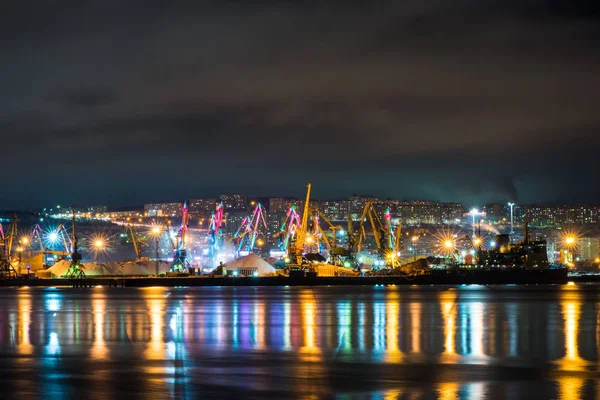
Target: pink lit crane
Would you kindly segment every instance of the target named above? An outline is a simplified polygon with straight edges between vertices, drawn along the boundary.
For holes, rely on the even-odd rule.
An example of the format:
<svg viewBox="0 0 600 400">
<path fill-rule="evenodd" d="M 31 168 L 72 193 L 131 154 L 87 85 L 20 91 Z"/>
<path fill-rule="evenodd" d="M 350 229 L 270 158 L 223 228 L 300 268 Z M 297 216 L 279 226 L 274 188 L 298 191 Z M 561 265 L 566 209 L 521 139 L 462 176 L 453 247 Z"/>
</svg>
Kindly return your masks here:
<svg viewBox="0 0 600 400">
<path fill-rule="evenodd" d="M 261 225 L 266 231 L 267 226 L 264 214 L 264 210 L 260 203 L 258 203 L 255 208 L 251 216 L 244 218 L 240 227 L 234 236 L 234 240 L 237 245 L 237 252 L 244 251 L 253 252 L 256 240 L 260 232 Z"/>
<path fill-rule="evenodd" d="M 294 204 L 288 210 L 285 218 L 282 224 L 279 232 L 274 235 L 274 237 L 279 237 L 279 247 L 281 251 L 287 251 L 290 243 L 290 239 L 292 239 L 298 230 L 301 226 L 301 218 L 297 212 Z"/>
</svg>

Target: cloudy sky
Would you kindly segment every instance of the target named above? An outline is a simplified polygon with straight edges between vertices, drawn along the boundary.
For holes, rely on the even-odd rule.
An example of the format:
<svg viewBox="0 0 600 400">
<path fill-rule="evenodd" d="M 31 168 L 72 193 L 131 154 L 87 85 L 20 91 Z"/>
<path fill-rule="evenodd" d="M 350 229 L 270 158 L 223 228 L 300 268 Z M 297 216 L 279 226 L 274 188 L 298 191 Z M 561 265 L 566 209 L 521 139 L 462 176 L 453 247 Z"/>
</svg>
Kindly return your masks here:
<svg viewBox="0 0 600 400">
<path fill-rule="evenodd" d="M 336 198 L 358 193 L 405 199 L 419 198 L 475 204 L 510 200 L 522 203 L 598 202 L 600 191 L 597 180 L 600 141 L 600 6 L 595 1 L 561 0 L 506 0 L 300 1 L 286 2 L 264 1 L 7 0 L 0 14 L 0 127 L 3 176 L 0 207 L 34 207 L 57 203 L 125 205 L 236 192 L 262 196 L 302 195 L 309 181 L 317 198 Z"/>
</svg>

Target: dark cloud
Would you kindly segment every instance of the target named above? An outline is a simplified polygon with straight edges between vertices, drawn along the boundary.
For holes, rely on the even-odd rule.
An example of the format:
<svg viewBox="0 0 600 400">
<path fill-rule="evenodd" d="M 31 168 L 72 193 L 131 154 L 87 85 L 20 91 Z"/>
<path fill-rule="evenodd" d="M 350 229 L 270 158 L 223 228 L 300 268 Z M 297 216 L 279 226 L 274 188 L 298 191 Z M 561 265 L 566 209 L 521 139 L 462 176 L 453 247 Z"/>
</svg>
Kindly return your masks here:
<svg viewBox="0 0 600 400">
<path fill-rule="evenodd" d="M 118 95 L 114 90 L 102 88 L 94 88 L 90 89 L 78 89 L 69 91 L 63 95 L 61 97 L 66 106 L 71 107 L 94 107 L 107 105 L 113 103 L 118 99 Z"/>
<path fill-rule="evenodd" d="M 598 191 L 591 183 L 595 175 L 591 158 L 600 145 L 600 117 L 595 109 L 600 102 L 599 6 L 592 1 L 432 0 L 335 2 L 139 1 L 7 1 L 0 16 L 0 41 L 5 62 L 0 64 L 0 125 L 5 165 L 18 165 L 20 174 L 8 174 L 7 185 L 20 188 L 0 200 L 0 205 L 15 206 L 89 201 L 113 204 L 214 194 L 239 189 L 256 195 L 301 194 L 307 181 L 315 183 L 315 195 L 329 198 L 367 191 L 384 197 L 429 198 L 470 203 L 516 199 L 521 202 L 596 201 Z M 22 186 L 24 173 L 31 185 Z"/>
</svg>

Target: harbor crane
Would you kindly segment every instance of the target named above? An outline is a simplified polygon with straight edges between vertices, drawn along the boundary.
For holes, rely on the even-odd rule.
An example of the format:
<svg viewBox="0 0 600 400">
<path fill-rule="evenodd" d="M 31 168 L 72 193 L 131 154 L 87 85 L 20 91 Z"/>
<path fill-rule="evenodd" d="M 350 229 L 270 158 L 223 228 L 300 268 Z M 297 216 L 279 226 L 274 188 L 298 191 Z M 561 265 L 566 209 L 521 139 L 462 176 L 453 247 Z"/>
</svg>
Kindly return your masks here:
<svg viewBox="0 0 600 400">
<path fill-rule="evenodd" d="M 186 236 L 188 227 L 188 213 L 187 204 L 188 203 L 184 202 L 182 208 L 182 221 L 181 226 L 178 233 L 178 243 L 173 260 L 171 267 L 171 272 L 179 273 L 183 273 L 188 271 L 191 267 L 191 266 L 187 258 L 186 240 Z"/>
<path fill-rule="evenodd" d="M 280 228 L 279 232 L 273 235 L 274 238 L 279 238 L 279 246 L 280 250 L 284 251 L 288 251 L 289 256 L 289 248 L 290 242 L 294 237 L 301 224 L 301 219 L 299 215 L 296 211 L 296 206 L 292 204 L 286 213 L 286 216 Z"/>
<path fill-rule="evenodd" d="M 0 277 L 6 278 L 15 277 L 17 273 L 12 264 L 11 259 L 12 244 L 15 237 L 17 233 L 17 217 L 15 213 L 9 230 L 9 234 L 5 236 L 4 229 L 0 223 L 0 235 L 2 250 L 0 253 Z"/>
<path fill-rule="evenodd" d="M 296 237 L 294 241 L 290 240 L 289 245 L 288 257 L 294 258 L 295 262 L 299 267 L 305 264 L 303 254 L 307 238 L 308 220 L 310 212 L 310 207 L 309 203 L 310 201 L 311 185 L 310 182 L 307 186 L 307 192 L 302 215 L 300 225 L 296 227 Z"/>
<path fill-rule="evenodd" d="M 372 231 L 377 249 L 380 256 L 389 267 L 394 268 L 398 266 L 398 255 L 401 245 L 401 224 L 399 224 L 395 233 L 391 223 L 391 214 L 389 209 L 386 209 L 384 216 L 385 224 L 378 215 L 373 203 L 369 201 L 365 204 L 360 219 L 358 232 L 355 233 L 349 219 L 349 229 L 353 229 L 349 233 L 349 239 L 355 247 L 357 254 L 362 250 L 363 242 L 367 239 L 366 226 L 367 219 Z"/>
<path fill-rule="evenodd" d="M 85 268 L 81 262 L 82 256 L 78 249 L 78 240 L 76 230 L 75 216 L 75 212 L 72 210 L 72 245 L 71 262 L 69 267 L 64 277 L 70 278 L 74 278 L 81 279 L 86 277 L 84 270 Z"/>
<path fill-rule="evenodd" d="M 222 229 L 223 217 L 223 203 L 221 202 L 217 204 L 215 211 L 212 214 L 210 219 L 209 228 L 207 235 L 207 240 L 209 245 L 208 250 L 208 258 L 211 267 L 215 267 L 223 244 L 223 233 Z"/>
<path fill-rule="evenodd" d="M 262 205 L 259 202 L 250 216 L 244 218 L 239 229 L 234 236 L 234 242 L 237 244 L 236 249 L 238 253 L 245 250 L 249 253 L 254 250 L 256 240 L 260 232 L 261 225 L 265 231 L 268 229 L 266 222 Z"/>
<path fill-rule="evenodd" d="M 127 224 L 125 230 L 126 234 L 130 236 L 136 254 L 136 258 L 139 260 L 149 259 L 147 257 L 143 257 L 142 253 L 144 248 L 148 246 L 147 242 L 143 239 L 141 237 L 137 232 L 132 224 Z"/>
</svg>

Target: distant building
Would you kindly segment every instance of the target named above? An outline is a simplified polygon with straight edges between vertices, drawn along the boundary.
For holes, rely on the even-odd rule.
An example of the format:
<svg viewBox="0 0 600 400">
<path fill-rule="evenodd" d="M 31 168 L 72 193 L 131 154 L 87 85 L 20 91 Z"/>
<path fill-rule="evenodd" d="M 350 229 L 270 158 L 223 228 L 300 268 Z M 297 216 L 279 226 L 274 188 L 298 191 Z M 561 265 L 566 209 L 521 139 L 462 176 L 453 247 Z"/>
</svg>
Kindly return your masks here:
<svg viewBox="0 0 600 400">
<path fill-rule="evenodd" d="M 107 206 L 89 206 L 88 208 L 87 206 L 86 212 L 92 214 L 105 214 L 107 211 Z"/>
<path fill-rule="evenodd" d="M 319 201 L 318 205 L 320 212 L 331 221 L 336 221 L 347 220 L 348 211 L 349 205 L 349 201 L 345 200 L 327 200 L 325 201 Z"/>
<path fill-rule="evenodd" d="M 282 213 L 286 212 L 289 205 L 292 201 L 293 200 L 289 198 L 279 197 L 272 197 L 274 198 L 269 198 L 268 208 L 268 212 L 271 214 L 276 213 Z"/>
<path fill-rule="evenodd" d="M 130 219 L 139 218 L 144 216 L 144 211 L 142 210 L 121 210 L 119 211 L 113 211 L 107 212 L 108 217 L 113 220 L 125 220 Z"/>
<path fill-rule="evenodd" d="M 581 261 L 587 261 L 594 260 L 600 257 L 600 243 L 598 238 L 593 238 L 586 237 L 578 239 L 578 244 L 576 253 Z"/>
<path fill-rule="evenodd" d="M 179 202 L 174 203 L 162 203 L 144 204 L 144 215 L 151 217 L 174 217 L 182 215 L 182 208 L 183 204 Z"/>
<path fill-rule="evenodd" d="M 224 211 L 233 211 L 248 210 L 247 196 L 240 194 L 227 194 L 222 196 L 221 194 L 220 199 L 223 203 L 223 207 Z"/>
<path fill-rule="evenodd" d="M 351 215 L 352 220 L 356 221 L 359 220 L 362 213 L 367 202 L 372 202 L 376 209 L 381 208 L 383 203 L 379 198 L 371 196 L 358 195 L 354 195 L 349 198 L 348 203 L 349 211 Z"/>
<path fill-rule="evenodd" d="M 223 219 L 223 223 L 222 227 L 228 237 L 232 237 L 237 231 L 241 226 L 242 222 L 245 218 L 249 216 L 248 212 L 243 210 L 238 210 L 236 211 L 231 211 L 224 213 Z"/>
<path fill-rule="evenodd" d="M 216 198 L 198 198 L 196 199 L 190 199 L 188 203 L 188 211 L 190 215 L 198 216 L 199 215 L 209 215 L 216 210 L 217 200 Z"/>
</svg>

